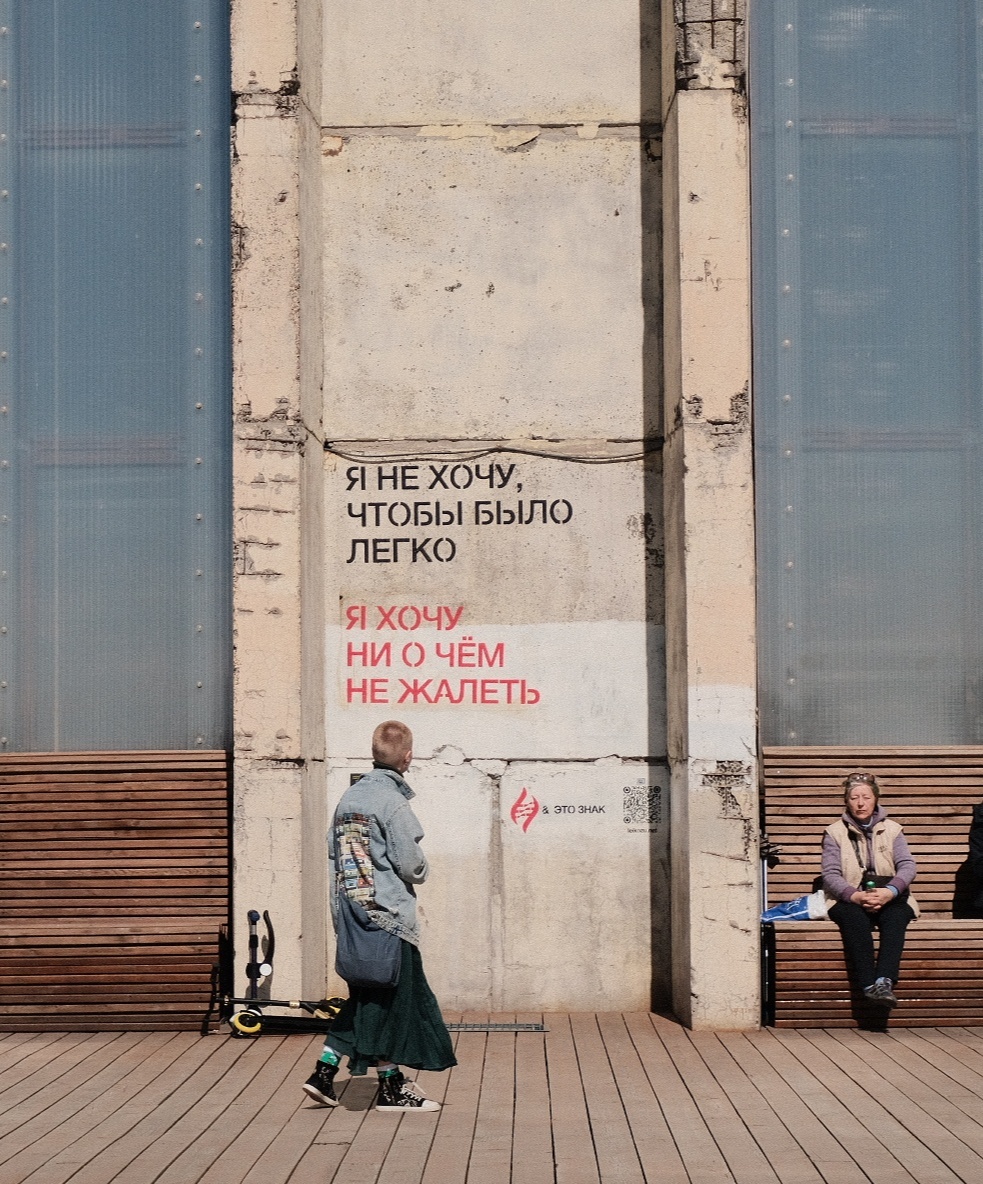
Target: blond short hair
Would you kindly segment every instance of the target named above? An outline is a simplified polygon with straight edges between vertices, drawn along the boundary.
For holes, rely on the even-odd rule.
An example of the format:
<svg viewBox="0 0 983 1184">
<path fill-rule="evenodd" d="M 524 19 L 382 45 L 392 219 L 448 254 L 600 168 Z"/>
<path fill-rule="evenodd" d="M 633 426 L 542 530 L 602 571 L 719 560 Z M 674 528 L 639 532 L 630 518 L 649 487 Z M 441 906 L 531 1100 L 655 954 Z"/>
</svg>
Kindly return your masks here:
<svg viewBox="0 0 983 1184">
<path fill-rule="evenodd" d="M 395 767 L 411 750 L 413 743 L 412 733 L 408 726 L 399 721 L 389 720 L 378 725 L 373 732 L 372 741 L 372 755 L 375 762 Z"/>
</svg>

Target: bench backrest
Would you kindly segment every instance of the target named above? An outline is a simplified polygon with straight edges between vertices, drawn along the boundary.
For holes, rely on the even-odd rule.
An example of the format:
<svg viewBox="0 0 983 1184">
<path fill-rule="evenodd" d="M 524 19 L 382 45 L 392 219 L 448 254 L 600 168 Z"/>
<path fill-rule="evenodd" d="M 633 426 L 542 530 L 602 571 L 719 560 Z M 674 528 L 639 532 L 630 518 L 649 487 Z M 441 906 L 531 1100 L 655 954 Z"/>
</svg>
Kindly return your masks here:
<svg viewBox="0 0 983 1184">
<path fill-rule="evenodd" d="M 968 852 L 968 835 L 974 806 L 983 800 L 983 746 L 935 748 L 893 747 L 784 747 L 763 749 L 762 827 L 769 841 L 781 848 L 780 864 L 768 872 L 768 905 L 792 899 L 813 889 L 821 870 L 821 848 L 824 829 L 842 813 L 842 779 L 853 770 L 873 772 L 882 788 L 881 802 L 891 818 L 901 823 L 919 868 L 914 891 L 923 913 L 956 917 L 973 915 L 970 899 L 973 887 L 965 865 Z"/>
</svg>

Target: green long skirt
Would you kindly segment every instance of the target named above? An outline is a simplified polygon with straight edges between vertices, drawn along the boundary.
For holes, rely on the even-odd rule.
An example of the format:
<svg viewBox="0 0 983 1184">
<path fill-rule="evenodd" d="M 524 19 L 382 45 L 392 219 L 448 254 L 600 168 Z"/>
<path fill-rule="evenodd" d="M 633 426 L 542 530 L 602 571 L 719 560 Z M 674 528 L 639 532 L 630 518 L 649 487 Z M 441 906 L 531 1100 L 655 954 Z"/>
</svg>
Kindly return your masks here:
<svg viewBox="0 0 983 1184">
<path fill-rule="evenodd" d="M 420 953 L 416 946 L 403 940 L 400 979 L 396 988 L 352 987 L 348 998 L 332 1025 L 325 1042 L 336 1052 L 349 1058 L 352 1076 L 364 1075 L 369 1065 L 377 1061 L 387 1061 L 418 1070 L 441 1071 L 457 1064 L 449 1034 L 440 1012 L 437 1001 L 425 978 Z"/>
</svg>

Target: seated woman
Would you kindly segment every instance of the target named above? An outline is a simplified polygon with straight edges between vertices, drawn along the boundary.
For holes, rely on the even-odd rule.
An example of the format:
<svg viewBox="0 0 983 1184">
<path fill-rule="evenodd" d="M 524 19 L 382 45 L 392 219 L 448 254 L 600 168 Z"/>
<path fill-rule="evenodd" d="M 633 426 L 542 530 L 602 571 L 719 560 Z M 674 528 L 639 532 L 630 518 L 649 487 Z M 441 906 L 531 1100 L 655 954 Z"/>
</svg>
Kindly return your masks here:
<svg viewBox="0 0 983 1184">
<path fill-rule="evenodd" d="M 826 829 L 822 852 L 822 871 L 829 916 L 840 929 L 848 964 L 868 1001 L 891 1008 L 898 1003 L 893 988 L 897 981 L 907 925 L 918 915 L 917 904 L 908 889 L 916 874 L 916 865 L 900 825 L 889 819 L 879 803 L 880 790 L 874 775 L 854 771 L 843 782 L 845 808 L 841 818 Z M 879 948 L 875 962 L 873 928 L 879 929 Z"/>
</svg>

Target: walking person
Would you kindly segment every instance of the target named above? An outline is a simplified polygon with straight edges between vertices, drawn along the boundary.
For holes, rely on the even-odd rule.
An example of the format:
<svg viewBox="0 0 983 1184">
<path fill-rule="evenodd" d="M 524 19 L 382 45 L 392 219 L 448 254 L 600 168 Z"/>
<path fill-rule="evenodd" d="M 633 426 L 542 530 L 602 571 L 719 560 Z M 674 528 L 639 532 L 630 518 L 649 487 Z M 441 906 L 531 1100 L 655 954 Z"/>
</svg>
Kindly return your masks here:
<svg viewBox="0 0 983 1184">
<path fill-rule="evenodd" d="M 412 732 L 400 721 L 385 721 L 374 730 L 372 741 L 373 770 L 347 789 L 334 814 L 329 855 L 331 859 L 331 911 L 337 930 L 339 895 L 345 893 L 364 908 L 374 924 L 401 939 L 399 980 L 395 987 L 350 985 L 350 996 L 333 1022 L 317 1065 L 302 1089 L 322 1105 L 338 1105 L 333 1085 L 341 1057 L 347 1055 L 352 1076 L 364 1075 L 371 1063 L 376 1065 L 379 1082 L 376 1110 L 433 1112 L 441 1108 L 404 1076 L 399 1066 L 438 1072 L 457 1064 L 449 1034 L 422 968 L 414 886 L 425 882 L 430 868 L 419 844 L 424 834 L 408 802 L 415 795 L 403 776 L 412 762 Z"/>
<path fill-rule="evenodd" d="M 898 1003 L 893 988 L 898 979 L 907 926 L 918 914 L 917 904 L 908 889 L 917 871 L 901 826 L 889 818 L 879 802 L 880 789 L 874 775 L 864 772 L 853 772 L 843 781 L 844 809 L 840 819 L 826 828 L 822 851 L 823 885 L 829 906 L 828 915 L 839 927 L 848 963 L 867 1001 L 890 1009 Z M 879 947 L 875 960 L 873 930 L 879 930 Z"/>
</svg>

